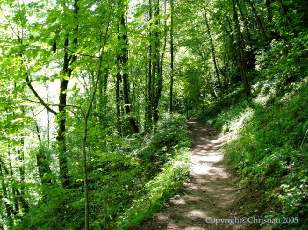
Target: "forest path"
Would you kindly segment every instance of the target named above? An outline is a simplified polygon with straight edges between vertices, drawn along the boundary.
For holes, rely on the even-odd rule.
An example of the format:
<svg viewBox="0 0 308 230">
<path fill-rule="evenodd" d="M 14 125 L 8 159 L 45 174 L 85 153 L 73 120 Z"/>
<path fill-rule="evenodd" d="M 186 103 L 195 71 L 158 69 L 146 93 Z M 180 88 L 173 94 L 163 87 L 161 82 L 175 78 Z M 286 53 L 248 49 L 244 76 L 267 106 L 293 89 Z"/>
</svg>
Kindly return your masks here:
<svg viewBox="0 0 308 230">
<path fill-rule="evenodd" d="M 240 229 L 246 229 L 244 225 L 214 224 L 206 223 L 206 220 L 221 219 L 229 219 L 236 216 L 236 207 L 235 202 L 239 195 L 239 190 L 237 187 L 237 179 L 228 173 L 225 168 L 223 162 L 224 156 L 221 150 L 222 146 L 226 143 L 227 135 L 217 135 L 214 130 L 204 124 L 191 120 L 188 124 L 193 143 L 191 151 L 191 158 L 190 175 L 189 179 L 185 184 L 183 194 L 172 197 L 164 209 L 154 215 L 152 219 L 142 224 L 137 230 L 155 230 L 159 229 L 178 230 L 200 230 L 213 229 L 217 230 Z"/>
</svg>

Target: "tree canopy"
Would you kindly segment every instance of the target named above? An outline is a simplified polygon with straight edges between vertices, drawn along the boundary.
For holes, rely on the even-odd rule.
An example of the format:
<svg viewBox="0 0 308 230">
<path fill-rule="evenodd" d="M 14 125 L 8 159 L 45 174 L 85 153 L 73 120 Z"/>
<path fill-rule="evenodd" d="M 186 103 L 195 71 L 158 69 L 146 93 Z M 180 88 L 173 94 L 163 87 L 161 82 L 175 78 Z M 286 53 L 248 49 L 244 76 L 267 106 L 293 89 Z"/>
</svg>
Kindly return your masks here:
<svg viewBox="0 0 308 230">
<path fill-rule="evenodd" d="M 266 184 L 265 191 L 277 188 L 281 192 L 266 193 L 278 200 L 276 212 L 305 216 L 307 221 L 307 195 L 303 191 L 307 184 L 307 170 L 297 165 L 302 158 L 307 164 L 307 114 L 308 2 L 304 0 L 113 0 L 100 1 L 92 0 L 43 1 L 32 0 L 0 0 L 0 7 L 0 229 L 125 229 L 140 223 L 154 212 L 155 202 L 162 204 L 186 178 L 188 170 L 187 148 L 190 144 L 185 125 L 185 118 L 196 117 L 213 123 L 221 130 L 224 122 L 230 123 L 232 113 L 250 106 L 257 111 L 255 120 L 246 127 L 246 134 L 230 148 L 229 161 L 250 183 L 258 177 L 268 163 L 268 176 L 276 173 L 270 171 L 277 162 L 284 162 L 278 178 L 288 178 L 284 184 L 295 189 L 288 203 L 286 196 L 287 188 L 278 188 L 281 184 Z M 273 154 L 256 153 L 257 147 L 263 150 L 268 148 L 273 150 Z M 296 178 L 300 183 L 292 185 L 291 178 Z M 239 153 L 242 148 L 242 162 L 236 157 Z M 278 125 L 261 115 L 269 115 Z M 285 141 L 281 142 L 280 131 L 284 133 Z M 145 205 L 147 198 L 154 207 Z M 284 107 L 282 100 L 286 100 L 289 107 Z M 174 161 L 182 162 L 178 169 Z M 271 140 L 276 144 L 265 147 Z"/>
</svg>

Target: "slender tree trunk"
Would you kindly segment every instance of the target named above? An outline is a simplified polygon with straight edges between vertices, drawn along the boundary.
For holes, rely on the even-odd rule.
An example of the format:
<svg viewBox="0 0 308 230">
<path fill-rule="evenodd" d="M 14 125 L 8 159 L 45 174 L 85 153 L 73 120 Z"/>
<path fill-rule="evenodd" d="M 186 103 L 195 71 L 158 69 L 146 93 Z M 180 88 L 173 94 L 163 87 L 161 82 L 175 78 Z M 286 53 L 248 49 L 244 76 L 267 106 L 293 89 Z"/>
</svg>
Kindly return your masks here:
<svg viewBox="0 0 308 230">
<path fill-rule="evenodd" d="M 170 11 L 171 15 L 170 28 L 170 80 L 169 99 L 169 113 L 172 113 L 173 111 L 173 93 L 174 75 L 174 35 L 174 0 L 170 0 Z"/>
<path fill-rule="evenodd" d="M 19 160 L 20 164 L 19 168 L 20 180 L 20 192 L 18 192 L 18 197 L 24 211 L 27 212 L 28 212 L 29 208 L 29 206 L 25 199 L 25 168 L 24 163 L 25 165 L 24 148 L 24 137 L 21 137 L 20 140 L 20 148 L 18 151 Z"/>
<path fill-rule="evenodd" d="M 50 179 L 46 179 L 45 180 L 46 176 L 51 175 L 51 171 L 49 167 L 49 163 L 46 157 L 41 148 L 41 140 L 39 128 L 37 123 L 35 122 L 36 129 L 38 137 L 40 144 L 39 151 L 36 156 L 37 161 L 37 165 L 41 182 L 41 183 L 45 185 L 47 184 L 51 184 L 51 180 Z M 47 99 L 47 103 L 41 98 L 32 85 L 29 75 L 23 66 L 21 66 L 21 73 L 25 71 L 26 81 L 26 82 L 28 86 L 33 93 L 36 98 L 40 101 L 41 105 L 45 107 L 47 111 L 47 133 L 48 131 L 47 135 L 48 147 L 49 145 L 49 112 L 54 113 L 52 114 L 57 115 L 57 114 L 53 109 L 52 110 L 48 104 L 48 96 Z M 19 41 L 21 45 L 23 44 L 23 40 L 19 38 Z M 23 54 L 21 52 L 19 56 L 22 58 Z M 23 62 L 20 64 L 23 65 Z M 48 93 L 48 88 L 47 91 Z"/>
<path fill-rule="evenodd" d="M 167 2 L 168 1 L 164 0 L 164 14 L 165 18 L 164 23 L 164 32 L 163 45 L 162 50 L 160 55 L 158 52 L 159 58 L 159 65 L 157 66 L 158 70 L 158 78 L 157 87 L 156 98 L 155 103 L 156 107 L 154 115 L 154 120 L 156 124 L 159 118 L 158 107 L 160 98 L 162 93 L 163 81 L 163 63 L 165 55 L 167 43 L 168 30 L 167 25 Z"/>
<path fill-rule="evenodd" d="M 155 62 L 153 64 L 154 75 L 153 84 L 153 89 L 154 95 L 152 99 L 153 99 L 153 119 L 155 126 L 159 118 L 159 114 L 158 110 L 159 102 L 161 96 L 162 88 L 162 84 L 163 78 L 162 80 L 161 65 L 162 65 L 161 60 L 160 50 L 161 48 L 160 39 L 160 35 L 159 31 L 155 31 L 154 36 L 154 58 Z M 160 18 L 159 20 L 160 12 L 160 2 L 161 1 L 157 0 L 155 4 L 155 10 L 154 15 L 156 18 L 156 26 L 159 27 L 160 25 Z"/>
<path fill-rule="evenodd" d="M 271 6 L 271 0 L 265 0 L 265 4 L 267 9 L 268 22 L 270 26 L 272 24 L 273 14 Z"/>
<path fill-rule="evenodd" d="M 83 165 L 83 175 L 84 185 L 83 183 L 84 191 L 84 215 L 85 219 L 84 226 L 85 230 L 87 230 L 90 228 L 89 211 L 89 191 L 88 184 L 89 180 L 88 163 L 87 138 L 88 140 L 88 124 L 92 109 L 94 103 L 98 85 L 100 84 L 102 77 L 102 70 L 101 72 L 104 50 L 105 46 L 110 22 L 108 22 L 108 25 L 106 29 L 105 36 L 105 40 L 100 49 L 100 53 L 97 74 L 96 79 L 93 80 L 94 84 L 93 90 L 89 101 L 88 104 L 86 112 L 82 111 L 81 111 L 83 115 L 84 120 L 83 129 L 82 153 Z M 107 88 L 107 84 L 106 82 L 106 86 Z"/>
<path fill-rule="evenodd" d="M 148 132 L 152 130 L 152 122 L 153 124 L 152 115 L 153 111 L 152 110 L 152 100 L 153 96 L 152 83 L 153 82 L 152 75 L 153 75 L 152 70 L 152 64 L 153 48 L 152 33 L 151 29 L 151 25 L 150 24 L 149 35 L 149 40 L 148 67 L 147 86 L 147 91 L 146 98 L 147 104 L 146 102 L 145 122 L 145 130 Z M 152 0 L 149 0 L 148 5 L 149 3 L 149 19 L 147 20 L 151 21 L 153 12 L 152 11 Z"/>
<path fill-rule="evenodd" d="M 307 29 L 308 25 L 308 1 L 304 1 L 302 6 L 303 18 L 302 17 L 303 21 L 303 24 Z"/>
<path fill-rule="evenodd" d="M 87 149 L 87 145 L 88 127 L 88 120 L 89 116 L 85 116 L 84 119 L 83 141 L 82 147 L 83 151 L 83 165 L 84 183 L 84 197 L 85 203 L 84 201 L 85 209 L 85 215 L 84 213 L 85 219 L 85 230 L 88 230 L 89 228 L 89 201 L 88 182 L 88 157 L 86 147 Z"/>
<path fill-rule="evenodd" d="M 47 112 L 47 147 L 49 150 L 50 146 L 50 113 L 47 109 L 46 114 Z M 47 97 L 46 99 L 48 104 L 49 102 L 49 88 L 48 84 L 46 86 Z"/>
<path fill-rule="evenodd" d="M 95 102 L 95 97 L 99 80 L 99 75 L 98 75 L 96 80 L 94 83 L 94 88 L 90 98 L 86 112 L 83 112 L 84 123 L 83 130 L 82 152 L 83 164 L 84 194 L 85 203 L 84 201 L 85 209 L 85 230 L 88 230 L 90 226 L 89 217 L 89 199 L 88 182 L 89 178 L 88 167 L 88 154 L 87 149 L 88 129 L 88 123 L 92 110 L 94 100 Z M 102 58 L 102 54 L 101 52 L 101 56 Z"/>
<path fill-rule="evenodd" d="M 244 28 L 246 36 L 247 42 L 250 46 L 252 43 L 251 38 L 251 34 L 249 30 L 249 24 L 247 19 L 246 16 L 243 11 L 243 7 L 240 5 L 238 5 L 239 10 L 240 14 L 240 17 L 244 24 Z"/>
<path fill-rule="evenodd" d="M 257 11 L 256 7 L 253 1 L 249 0 L 248 1 L 248 2 L 252 9 L 252 13 L 253 12 L 257 23 L 259 27 L 261 34 L 261 36 L 266 42 L 267 38 L 267 32 L 264 26 L 264 24 L 263 20 L 259 15 Z"/>
<path fill-rule="evenodd" d="M 120 4 L 121 16 L 120 14 L 119 33 L 118 38 L 122 47 L 123 47 L 120 52 L 118 56 L 118 60 L 120 68 L 119 70 L 120 72 L 122 69 L 122 73 L 117 73 L 122 76 L 124 106 L 125 112 L 125 113 L 128 117 L 130 128 L 133 133 L 137 133 L 139 132 L 139 128 L 137 123 L 135 119 L 132 114 L 131 104 L 130 97 L 130 88 L 128 70 L 128 45 L 127 26 L 126 24 L 125 5 Z"/>
<path fill-rule="evenodd" d="M 59 103 L 58 110 L 58 128 L 57 135 L 56 139 L 58 143 L 59 156 L 60 174 L 61 182 L 63 187 L 68 187 L 70 183 L 69 181 L 68 166 L 68 160 L 66 154 L 67 150 L 66 143 L 66 118 L 67 92 L 69 80 L 71 76 L 72 71 L 69 66 L 70 64 L 70 59 L 68 54 L 65 50 L 63 66 L 63 70 L 62 71 L 64 76 L 62 77 L 60 85 Z M 69 44 L 69 41 L 68 34 L 65 40 L 64 47 L 67 48 Z"/>
<path fill-rule="evenodd" d="M 288 10 L 286 6 L 283 2 L 283 0 L 279 0 L 280 6 L 281 6 L 282 14 L 286 16 L 288 12 Z"/>
<path fill-rule="evenodd" d="M 147 98 L 146 121 L 146 130 L 148 131 L 152 130 L 153 124 L 157 122 L 159 117 L 158 110 L 159 101 L 161 96 L 162 88 L 162 80 L 163 82 L 162 74 L 162 70 L 161 55 L 160 51 L 161 47 L 160 40 L 160 32 L 156 29 L 152 34 L 150 27 L 149 40 L 150 45 L 149 52 L 148 78 L 147 93 Z M 160 13 L 160 5 L 159 0 L 156 0 L 154 6 L 154 11 L 155 27 L 158 28 L 160 25 L 160 21 L 159 17 Z M 149 0 L 149 20 L 153 19 L 152 18 L 152 0 Z"/>
<path fill-rule="evenodd" d="M 98 116 L 99 121 L 102 128 L 106 125 L 106 121 L 105 116 L 107 101 L 107 89 L 108 85 L 109 69 L 107 68 L 102 69 L 102 61 L 103 63 L 102 57 L 100 57 L 99 62 L 98 79 L 98 98 L 99 96 L 97 108 Z M 120 118 L 120 114 L 118 114 L 118 106 L 119 92 L 118 94 L 119 88 L 117 88 L 116 91 L 116 98 L 117 114 L 117 118 Z M 116 82 L 116 87 L 118 87 L 118 82 Z"/>
<path fill-rule="evenodd" d="M 220 75 L 216 58 L 216 53 L 214 45 L 210 28 L 208 21 L 207 15 L 206 12 L 206 8 L 204 11 L 205 26 L 206 24 L 207 31 L 209 38 L 211 50 L 213 65 L 214 63 L 215 72 L 219 87 L 221 88 L 221 82 Z"/>
<path fill-rule="evenodd" d="M 8 157 L 9 167 L 10 181 L 12 193 L 11 192 L 12 196 L 13 204 L 13 209 L 12 209 L 15 216 L 19 211 L 19 205 L 17 196 L 16 181 L 14 177 L 14 174 L 12 166 L 11 158 L 11 147 L 9 144 L 8 149 Z"/>
<path fill-rule="evenodd" d="M 122 134 L 122 130 L 121 113 L 121 106 L 120 91 L 121 75 L 120 73 L 117 73 L 116 78 L 116 105 L 117 121 L 118 131 L 121 135 Z"/>
<path fill-rule="evenodd" d="M 37 122 L 35 120 L 35 123 L 36 131 L 40 146 L 36 155 L 37 165 L 39 173 L 39 175 L 42 185 L 51 185 L 52 183 L 52 181 L 50 177 L 52 174 L 51 170 L 49 166 L 48 160 L 44 151 L 42 147 L 42 143 L 40 131 L 39 127 Z"/>
<path fill-rule="evenodd" d="M 236 6 L 236 0 L 232 0 L 233 12 L 234 30 L 235 32 L 236 44 L 235 48 L 237 53 L 237 61 L 240 72 L 241 79 L 244 89 L 246 96 L 249 97 L 250 95 L 250 84 L 248 78 L 246 67 L 246 62 L 244 54 L 244 47 L 242 35 L 241 33 L 239 21 Z"/>
<path fill-rule="evenodd" d="M 240 16 L 242 20 L 244 23 L 244 29 L 246 36 L 246 43 L 248 44 L 249 48 L 244 51 L 244 55 L 246 58 L 246 64 L 247 70 L 255 70 L 255 65 L 256 59 L 255 54 L 255 50 L 254 46 L 255 46 L 254 42 L 252 40 L 251 34 L 249 30 L 249 26 L 248 21 L 245 14 L 244 13 L 241 5 L 239 4 L 238 3 L 238 7 L 240 14 Z M 264 34 L 262 34 L 263 40 L 264 42 L 268 37 L 268 36 Z M 263 21 L 262 24 L 263 26 Z"/>
<path fill-rule="evenodd" d="M 12 227 L 13 223 L 13 219 L 12 215 L 13 213 L 13 209 L 11 205 L 6 201 L 9 200 L 8 192 L 7 190 L 7 186 L 5 182 L 4 172 L 8 173 L 8 171 L 5 167 L 2 160 L 0 158 L 0 173 L 1 185 L 3 194 L 3 198 L 6 198 L 1 200 L 3 200 L 3 201 L 6 212 L 6 218 L 8 219 L 9 227 Z"/>
<path fill-rule="evenodd" d="M 67 33 L 64 43 L 64 51 L 63 66 L 62 71 L 63 77 L 61 78 L 59 99 L 58 114 L 58 128 L 56 140 L 57 140 L 59 153 L 59 159 L 60 173 L 61 183 L 64 188 L 69 187 L 70 183 L 68 168 L 67 148 L 66 143 L 66 116 L 67 96 L 68 84 L 71 77 L 72 71 L 71 65 L 77 60 L 77 56 L 75 54 L 69 55 L 68 51 L 69 43 L 69 34 Z M 74 35 L 73 44 L 75 49 L 77 49 L 78 24 L 78 22 L 74 30 Z M 75 20 L 78 21 L 79 1 L 75 0 L 74 5 L 74 10 Z"/>
</svg>

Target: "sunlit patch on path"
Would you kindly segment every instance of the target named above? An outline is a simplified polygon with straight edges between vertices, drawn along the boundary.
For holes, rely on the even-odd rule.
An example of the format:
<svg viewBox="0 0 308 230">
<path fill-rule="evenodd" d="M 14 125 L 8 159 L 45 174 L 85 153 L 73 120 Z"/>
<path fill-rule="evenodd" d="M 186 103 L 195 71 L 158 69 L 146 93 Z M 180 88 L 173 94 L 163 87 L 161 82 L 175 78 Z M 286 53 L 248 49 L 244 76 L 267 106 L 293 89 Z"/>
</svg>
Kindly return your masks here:
<svg viewBox="0 0 308 230">
<path fill-rule="evenodd" d="M 218 225 L 205 223 L 205 218 L 229 218 L 236 217 L 236 207 L 234 207 L 234 202 L 238 194 L 238 191 L 236 178 L 232 177 L 226 170 L 223 163 L 224 157 L 221 149 L 226 141 L 226 136 L 222 135 L 215 135 L 215 131 L 207 126 L 194 121 L 189 121 L 188 124 L 193 143 L 191 151 L 191 158 L 190 175 L 189 180 L 185 183 L 182 195 L 177 195 L 171 199 L 164 209 L 160 212 L 155 214 L 153 218 L 142 225 L 137 229 L 142 230 L 154 230 L 158 229 L 179 230 L 194 230 L 217 229 L 246 229 L 245 226 L 235 225 Z"/>
</svg>

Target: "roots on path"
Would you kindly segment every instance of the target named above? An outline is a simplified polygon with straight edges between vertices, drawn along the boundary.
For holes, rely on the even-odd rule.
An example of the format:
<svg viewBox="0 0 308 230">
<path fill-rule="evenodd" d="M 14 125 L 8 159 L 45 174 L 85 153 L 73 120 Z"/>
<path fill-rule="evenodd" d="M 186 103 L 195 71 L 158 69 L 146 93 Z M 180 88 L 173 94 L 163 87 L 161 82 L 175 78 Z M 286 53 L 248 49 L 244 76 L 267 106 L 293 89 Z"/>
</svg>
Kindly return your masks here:
<svg viewBox="0 0 308 230">
<path fill-rule="evenodd" d="M 166 206 L 161 212 L 155 214 L 152 219 L 142 224 L 138 229 L 141 230 L 158 230 L 156 229 L 181 230 L 230 229 L 248 229 L 246 225 L 226 224 L 217 224 L 209 223 L 219 219 L 229 219 L 238 218 L 236 211 L 235 201 L 239 195 L 239 189 L 237 186 L 237 179 L 228 173 L 225 168 L 223 162 L 224 156 L 221 149 L 226 141 L 226 135 L 217 135 L 214 130 L 203 124 L 193 121 L 189 121 L 188 124 L 193 143 L 191 154 L 190 179 L 185 183 L 183 193 L 172 198 Z"/>
</svg>

